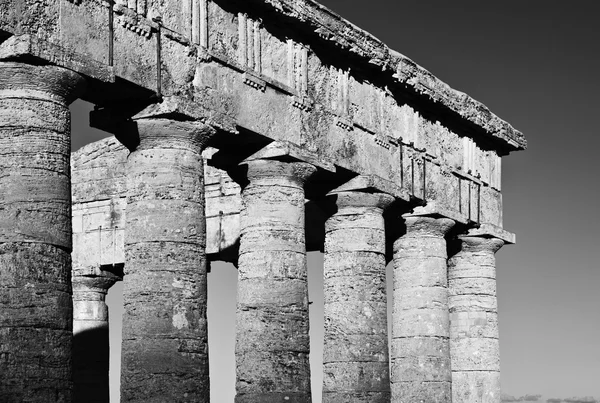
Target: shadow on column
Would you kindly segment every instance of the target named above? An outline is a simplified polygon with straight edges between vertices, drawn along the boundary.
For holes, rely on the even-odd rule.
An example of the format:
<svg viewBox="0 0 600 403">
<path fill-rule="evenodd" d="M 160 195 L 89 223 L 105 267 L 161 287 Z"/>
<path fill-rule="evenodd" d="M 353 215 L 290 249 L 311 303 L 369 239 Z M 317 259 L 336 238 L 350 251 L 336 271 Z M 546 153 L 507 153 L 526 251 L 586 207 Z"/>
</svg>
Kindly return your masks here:
<svg viewBox="0 0 600 403">
<path fill-rule="evenodd" d="M 73 399 L 74 403 L 109 403 L 109 332 L 108 325 L 83 331 L 75 335 L 73 339 L 73 369 L 74 391 Z"/>
<path fill-rule="evenodd" d="M 109 387 L 109 355 L 110 351 L 109 342 L 109 314 L 106 302 L 107 291 L 122 277 L 121 272 L 114 273 L 103 270 L 100 276 L 73 276 L 73 348 L 72 352 L 73 380 L 74 391 L 73 396 L 73 403 L 106 403 L 110 402 Z"/>
</svg>

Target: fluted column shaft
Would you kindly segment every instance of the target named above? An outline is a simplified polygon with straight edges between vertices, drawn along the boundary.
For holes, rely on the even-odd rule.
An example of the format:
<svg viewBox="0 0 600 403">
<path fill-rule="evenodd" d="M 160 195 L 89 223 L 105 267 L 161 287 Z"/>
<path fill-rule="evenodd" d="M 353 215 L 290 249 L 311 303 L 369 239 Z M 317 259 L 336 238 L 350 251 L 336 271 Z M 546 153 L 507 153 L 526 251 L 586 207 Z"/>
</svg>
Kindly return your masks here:
<svg viewBox="0 0 600 403">
<path fill-rule="evenodd" d="M 108 309 L 105 300 L 109 288 L 116 282 L 116 278 L 75 276 L 73 280 L 73 370 L 74 390 L 73 399 L 74 403 L 109 403 L 109 342 Z"/>
<path fill-rule="evenodd" d="M 68 106 L 83 89 L 84 83 L 79 75 L 69 70 L 52 66 L 36 66 L 13 62 L 0 62 L 0 402 L 71 402 L 72 387 L 71 362 L 72 332 L 71 261 L 70 254 L 72 247 L 70 165 L 70 115 Z"/>
<path fill-rule="evenodd" d="M 470 236 L 459 237 L 460 250 L 448 261 L 450 325 L 450 339 L 453 391 L 453 401 L 464 403 L 497 403 L 501 401 L 499 340 L 496 287 L 495 253 L 505 244 L 501 239 Z"/>
<path fill-rule="evenodd" d="M 445 234 L 454 226 L 454 221 L 444 218 L 435 218 L 424 216 L 409 216 L 405 218 L 407 233 L 394 243 L 394 296 L 391 356 L 391 387 L 393 403 L 451 403 L 451 376 L 449 342 L 449 322 L 447 276 L 447 256 Z"/>
<path fill-rule="evenodd" d="M 390 398 L 387 323 L 386 270 L 385 251 L 385 235 L 383 211 L 394 200 L 391 196 L 379 193 L 373 194 L 358 192 L 343 192 L 331 196 L 336 198 L 337 212 L 326 221 L 324 268 L 324 309 L 325 325 L 324 348 L 324 374 L 323 403 L 389 403 Z"/>
<path fill-rule="evenodd" d="M 304 220 L 305 212 L 304 181 L 316 170 L 312 165 L 296 162 L 290 163 L 271 160 L 256 160 L 247 163 L 249 184 L 242 191 L 241 234 L 240 241 L 236 341 L 236 403 L 309 403 L 311 399 L 310 389 L 308 299 Z"/>
<path fill-rule="evenodd" d="M 206 310 L 207 294 L 203 165 L 201 152 L 205 142 L 212 133 L 212 129 L 200 124 L 162 119 L 142 119 L 137 122 L 141 143 L 128 159 L 127 174 L 128 185 L 125 242 L 124 302 L 121 393 L 123 402 L 209 402 L 208 354 Z"/>
</svg>

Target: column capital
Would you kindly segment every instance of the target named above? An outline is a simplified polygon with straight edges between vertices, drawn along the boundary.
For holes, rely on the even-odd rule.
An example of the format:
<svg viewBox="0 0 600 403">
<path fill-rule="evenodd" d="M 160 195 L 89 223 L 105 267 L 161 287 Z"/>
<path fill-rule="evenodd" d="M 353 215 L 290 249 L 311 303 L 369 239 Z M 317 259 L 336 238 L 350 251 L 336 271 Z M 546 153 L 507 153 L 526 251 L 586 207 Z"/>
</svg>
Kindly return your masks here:
<svg viewBox="0 0 600 403">
<path fill-rule="evenodd" d="M 103 277 L 90 277 L 74 276 L 72 280 L 73 288 L 73 304 L 74 334 L 87 330 L 99 327 L 104 327 L 108 325 L 108 308 L 105 303 L 106 297 L 108 290 L 117 280 L 113 278 Z"/>
<path fill-rule="evenodd" d="M 396 184 L 395 182 L 381 178 L 377 175 L 358 175 L 330 192 L 330 194 L 352 191 L 361 191 L 367 193 L 383 193 L 391 195 L 398 200 L 402 200 L 406 202 L 410 202 L 410 196 L 407 190 Z"/>
<path fill-rule="evenodd" d="M 466 235 L 469 236 L 477 236 L 481 237 L 494 238 L 502 240 L 507 244 L 515 244 L 516 240 L 516 235 L 513 233 L 507 231 L 501 227 L 490 223 L 482 223 L 477 227 L 469 229 Z"/>
<path fill-rule="evenodd" d="M 340 192 L 329 193 L 328 199 L 335 203 L 338 209 L 358 207 L 359 208 L 378 208 L 383 211 L 389 207 L 395 200 L 394 196 L 384 193 L 370 193 L 359 191 L 342 191 Z"/>
<path fill-rule="evenodd" d="M 469 223 L 469 219 L 467 216 L 440 203 L 434 202 L 432 201 L 423 206 L 415 207 L 411 213 L 405 214 L 405 216 L 422 216 L 441 217 L 445 217 L 451 219 L 456 223 L 465 224 L 465 225 Z"/>
<path fill-rule="evenodd" d="M 304 162 L 308 163 L 324 171 L 335 173 L 336 169 L 333 164 L 322 160 L 319 155 L 312 152 L 291 142 L 279 140 L 272 142 L 249 157 L 245 159 L 242 165 L 253 160 L 282 160 Z"/>
<path fill-rule="evenodd" d="M 280 178 L 284 177 L 296 183 L 303 185 L 317 170 L 315 166 L 311 164 L 303 162 L 286 162 L 277 160 L 265 159 L 258 159 L 256 160 L 249 161 L 242 163 L 248 168 L 247 177 L 250 182 L 257 180 L 265 179 Z"/>
<path fill-rule="evenodd" d="M 133 120 L 138 132 L 140 142 L 136 150 L 157 148 L 186 149 L 200 153 L 205 147 L 207 143 L 217 131 L 210 126 L 197 121 L 185 121 L 159 117 L 155 118 L 142 118 Z"/>
<path fill-rule="evenodd" d="M 436 217 L 406 214 L 402 216 L 405 222 L 407 234 L 413 234 L 431 235 L 443 237 L 452 229 L 456 222 L 451 219 L 443 217 Z"/>
<path fill-rule="evenodd" d="M 460 252 L 485 252 L 496 253 L 501 247 L 505 245 L 505 241 L 498 238 L 479 236 L 466 235 L 462 235 L 457 237 L 460 244 Z"/>
<path fill-rule="evenodd" d="M 85 89 L 85 81 L 82 76 L 75 72 L 64 68 L 50 65 L 46 66 L 33 65 L 19 62 L 5 61 L 0 61 L 0 93 L 4 96 L 10 96 L 12 92 L 17 97 L 29 97 L 51 101 L 55 101 L 67 105 L 74 101 Z"/>
<path fill-rule="evenodd" d="M 115 277 L 101 276 L 90 277 L 86 276 L 72 276 L 72 286 L 74 295 L 78 292 L 92 292 L 106 294 L 109 288 L 119 280 Z"/>
</svg>

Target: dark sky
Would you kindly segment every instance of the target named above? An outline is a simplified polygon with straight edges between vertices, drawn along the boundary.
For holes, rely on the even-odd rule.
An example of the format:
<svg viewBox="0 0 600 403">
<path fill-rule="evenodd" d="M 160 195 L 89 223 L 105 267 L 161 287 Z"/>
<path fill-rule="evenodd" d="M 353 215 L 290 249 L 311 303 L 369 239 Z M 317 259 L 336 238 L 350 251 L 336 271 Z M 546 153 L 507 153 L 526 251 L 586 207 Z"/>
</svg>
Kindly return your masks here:
<svg viewBox="0 0 600 403">
<path fill-rule="evenodd" d="M 600 397 L 600 324 L 599 209 L 600 187 L 598 179 L 600 135 L 595 123 L 600 112 L 600 72 L 598 7 L 591 1 L 550 2 L 546 1 L 446 1 L 372 0 L 365 2 L 342 0 L 322 0 L 324 4 L 426 68 L 453 87 L 469 94 L 524 133 L 529 143 L 529 149 L 503 158 L 504 227 L 517 235 L 517 245 L 504 247 L 498 254 L 498 277 L 503 391 L 511 395 L 542 394 L 546 397 L 594 395 Z M 86 129 L 77 129 L 88 134 L 74 139 L 74 150 L 96 136 Z M 75 125 L 82 125 L 84 107 L 78 103 L 74 117 Z M 228 269 L 221 271 L 230 277 L 236 274 Z M 232 367 L 222 369 L 232 375 Z"/>
</svg>

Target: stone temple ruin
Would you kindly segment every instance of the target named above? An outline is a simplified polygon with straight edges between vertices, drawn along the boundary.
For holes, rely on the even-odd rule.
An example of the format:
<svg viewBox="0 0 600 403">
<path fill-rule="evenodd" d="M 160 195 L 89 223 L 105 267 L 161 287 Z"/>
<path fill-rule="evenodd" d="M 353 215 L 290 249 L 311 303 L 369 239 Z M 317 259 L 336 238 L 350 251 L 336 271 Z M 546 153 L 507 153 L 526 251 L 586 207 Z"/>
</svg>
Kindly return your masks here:
<svg viewBox="0 0 600 403">
<path fill-rule="evenodd" d="M 108 402 L 108 353 L 106 291 L 116 281 L 124 281 L 124 304 L 121 393 L 123 402 L 209 402 L 209 382 L 206 304 L 208 262 L 218 260 L 233 262 L 238 270 L 236 348 L 236 403 L 310 403 L 310 387 L 306 250 L 324 251 L 325 340 L 323 402 L 412 402 L 497 403 L 501 400 L 494 253 L 515 236 L 502 229 L 501 157 L 526 147 L 524 136 L 472 98 L 449 87 L 417 64 L 312 0 L 0 0 L 0 402 Z M 90 124 L 115 135 L 70 154 L 70 119 L 68 105 L 78 97 L 95 105 Z M 393 260 L 393 296 L 386 296 L 385 266 Z M 387 301 L 393 302 L 391 346 L 387 334 Z"/>
</svg>

